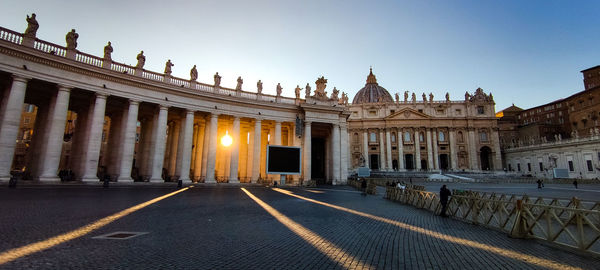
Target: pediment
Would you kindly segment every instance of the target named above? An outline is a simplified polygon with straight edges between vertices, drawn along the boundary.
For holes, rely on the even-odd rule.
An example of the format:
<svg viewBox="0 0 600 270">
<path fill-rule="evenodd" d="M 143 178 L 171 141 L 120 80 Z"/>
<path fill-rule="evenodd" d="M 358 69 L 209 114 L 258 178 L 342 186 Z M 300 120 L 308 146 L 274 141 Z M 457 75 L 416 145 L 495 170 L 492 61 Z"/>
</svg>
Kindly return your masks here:
<svg viewBox="0 0 600 270">
<path fill-rule="evenodd" d="M 410 108 L 404 108 L 384 118 L 386 120 L 413 120 L 418 119 L 431 119 L 431 117 L 430 116 L 426 114 Z"/>
</svg>

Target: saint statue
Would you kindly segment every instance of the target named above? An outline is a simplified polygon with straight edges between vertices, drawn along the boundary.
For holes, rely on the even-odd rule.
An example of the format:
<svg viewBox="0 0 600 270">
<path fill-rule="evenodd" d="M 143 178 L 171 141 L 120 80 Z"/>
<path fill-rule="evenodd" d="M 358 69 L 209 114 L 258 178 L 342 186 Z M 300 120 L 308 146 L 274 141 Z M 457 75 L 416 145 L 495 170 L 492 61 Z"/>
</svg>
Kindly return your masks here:
<svg viewBox="0 0 600 270">
<path fill-rule="evenodd" d="M 113 47 L 111 46 L 111 42 L 109 41 L 107 45 L 104 48 L 104 59 L 107 60 L 112 60 L 111 57 L 111 55 L 113 51 Z"/>
<path fill-rule="evenodd" d="M 198 77 L 198 73 L 196 67 L 196 65 L 194 65 L 192 69 L 190 71 L 190 80 L 192 81 L 196 81 Z"/>
<path fill-rule="evenodd" d="M 405 91 L 404 94 L 404 102 L 407 102 L 408 100 L 408 94 L 409 96 L 408 91 Z"/>
<path fill-rule="evenodd" d="M 335 89 L 337 88 L 335 86 L 333 90 L 332 89 L 331 99 L 336 101 L 339 100 L 338 94 L 339 96 L 339 90 Z"/>
<path fill-rule="evenodd" d="M 262 93 L 263 86 L 261 81 L 260 79 L 257 83 L 257 93 L 260 94 Z"/>
<path fill-rule="evenodd" d="M 242 89 L 243 80 L 240 75 L 237 79 L 236 91 L 241 91 Z"/>
<path fill-rule="evenodd" d="M 28 14 L 26 20 L 28 24 L 28 25 L 24 33 L 24 35 L 35 39 L 37 31 L 39 27 L 39 24 L 36 19 L 36 14 L 34 13 L 33 12 L 30 18 Z"/>
<path fill-rule="evenodd" d="M 470 97 L 470 93 L 469 95 L 468 90 L 465 94 L 465 101 L 468 101 Z"/>
<path fill-rule="evenodd" d="M 423 93 L 422 96 L 424 102 L 427 102 L 427 98 L 425 93 Z"/>
<path fill-rule="evenodd" d="M 220 77 L 217 71 L 216 74 L 214 76 L 214 85 L 215 87 L 219 87 L 221 82 L 221 75 Z"/>
<path fill-rule="evenodd" d="M 342 104 L 347 105 L 348 103 L 348 97 L 346 93 L 344 91 L 342 94 Z"/>
<path fill-rule="evenodd" d="M 72 49 L 72 50 L 76 49 L 77 45 L 77 40 L 79 36 L 80 35 L 75 32 L 75 29 L 72 29 L 71 31 L 67 33 L 65 38 L 67 45 L 67 49 Z"/>
<path fill-rule="evenodd" d="M 145 64 L 145 60 L 146 60 L 145 56 L 143 54 L 143 50 L 136 56 L 138 57 L 136 57 L 138 61 L 136 67 L 137 68 L 142 69 Z"/>
<path fill-rule="evenodd" d="M 166 63 L 165 66 L 164 74 L 165 73 L 167 75 L 171 75 L 172 71 L 171 67 L 175 65 L 171 62 L 170 58 Z"/>
<path fill-rule="evenodd" d="M 311 88 L 309 84 L 308 82 L 305 88 L 305 98 L 309 98 L 311 94 Z"/>
<path fill-rule="evenodd" d="M 450 97 L 448 91 L 445 96 L 446 100 L 446 101 L 450 101 Z"/>
<path fill-rule="evenodd" d="M 434 97 L 434 96 L 430 91 L 429 97 L 429 101 L 432 102 Z"/>
<path fill-rule="evenodd" d="M 297 87 L 295 89 L 295 95 L 296 99 L 300 99 L 300 91 L 303 89 L 299 87 L 299 85 L 297 85 Z"/>
<path fill-rule="evenodd" d="M 279 82 L 276 87 L 276 92 L 278 97 L 281 96 L 282 90 L 282 88 Z"/>
<path fill-rule="evenodd" d="M 416 94 L 413 92 L 412 94 L 411 101 L 414 103 L 416 103 Z"/>
<path fill-rule="evenodd" d="M 399 103 L 399 94 L 397 93 L 395 93 L 395 97 L 396 103 Z"/>
</svg>

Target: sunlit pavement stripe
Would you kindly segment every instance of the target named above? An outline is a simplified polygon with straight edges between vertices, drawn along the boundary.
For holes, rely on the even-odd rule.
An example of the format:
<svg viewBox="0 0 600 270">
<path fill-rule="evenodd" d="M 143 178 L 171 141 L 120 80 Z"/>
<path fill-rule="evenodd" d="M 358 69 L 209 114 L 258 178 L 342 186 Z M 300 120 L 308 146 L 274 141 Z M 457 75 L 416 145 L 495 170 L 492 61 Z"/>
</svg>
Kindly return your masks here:
<svg viewBox="0 0 600 270">
<path fill-rule="evenodd" d="M 78 238 L 102 227 L 134 212 L 152 204 L 187 190 L 190 187 L 186 187 L 143 203 L 134 206 L 107 217 L 64 234 L 53 237 L 46 240 L 34 243 L 21 247 L 13 249 L 0 253 L 0 265 L 34 253 L 42 251 L 68 241 Z"/>
<path fill-rule="evenodd" d="M 255 196 L 244 188 L 241 188 L 248 196 L 286 227 L 299 236 L 322 253 L 343 267 L 347 269 L 351 268 L 356 269 L 361 269 L 365 268 L 370 269 L 375 268 L 369 265 L 361 263 L 358 259 L 352 256 L 339 247 L 299 224 L 295 222 L 272 207 Z"/>
<path fill-rule="evenodd" d="M 273 188 L 275 191 L 304 200 L 353 214 L 390 224 L 419 233 L 446 241 L 479 249 L 497 254 L 506 257 L 522 261 L 528 263 L 552 269 L 582 269 L 575 267 L 559 263 L 554 261 L 536 257 L 505 249 L 461 238 L 443 234 L 416 226 L 373 215 L 347 208 L 331 204 L 294 194 L 290 191 L 277 188 Z"/>
</svg>

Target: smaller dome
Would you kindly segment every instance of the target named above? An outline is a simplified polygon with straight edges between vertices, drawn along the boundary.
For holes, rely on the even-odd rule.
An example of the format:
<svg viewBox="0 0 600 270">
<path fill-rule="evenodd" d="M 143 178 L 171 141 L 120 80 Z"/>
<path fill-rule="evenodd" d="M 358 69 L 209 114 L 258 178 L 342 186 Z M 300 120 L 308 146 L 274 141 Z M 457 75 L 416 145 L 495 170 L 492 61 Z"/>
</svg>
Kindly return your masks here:
<svg viewBox="0 0 600 270">
<path fill-rule="evenodd" d="M 393 99 L 389 92 L 384 88 L 378 85 L 376 77 L 372 72 L 372 67 L 369 74 L 367 78 L 366 85 L 360 90 L 357 93 L 354 97 L 352 104 L 373 103 L 385 103 L 389 102 L 394 103 Z"/>
</svg>

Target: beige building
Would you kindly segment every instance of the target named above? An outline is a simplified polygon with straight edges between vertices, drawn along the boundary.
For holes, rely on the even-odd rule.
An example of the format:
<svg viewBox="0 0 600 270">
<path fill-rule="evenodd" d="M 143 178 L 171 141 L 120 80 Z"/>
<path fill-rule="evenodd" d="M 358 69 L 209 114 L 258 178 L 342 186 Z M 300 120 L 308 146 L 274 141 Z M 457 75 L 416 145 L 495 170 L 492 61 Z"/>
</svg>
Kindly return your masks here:
<svg viewBox="0 0 600 270">
<path fill-rule="evenodd" d="M 473 93 L 465 93 L 465 99 L 453 102 L 447 93 L 444 100 L 435 100 L 432 94 L 423 94 L 417 97 L 416 93 L 405 92 L 401 101 L 399 94 L 395 94 L 395 101 L 386 89 L 378 85 L 375 75 L 371 71 L 367 77 L 366 85 L 356 94 L 349 108 L 350 116 L 348 120 L 350 169 L 366 166 L 373 170 L 388 171 L 422 170 L 426 171 L 449 170 L 479 171 L 502 170 L 497 120 L 495 114 L 493 97 L 479 88 Z"/>
<path fill-rule="evenodd" d="M 302 149 L 301 174 L 285 176 L 288 183 L 299 184 L 304 180 L 316 180 L 327 183 L 343 184 L 347 178 L 347 110 L 335 89 L 330 97 L 325 95 L 326 81 L 323 77 L 316 81 L 315 91 L 308 91 L 293 98 L 282 96 L 279 88 L 276 95 L 263 95 L 260 80 L 252 90 L 239 83 L 235 89 L 221 86 L 219 74 L 215 74 L 213 84 L 198 82 L 195 67 L 190 70 L 190 79 L 171 76 L 171 63 L 167 62 L 164 73 L 155 72 L 144 69 L 145 57 L 142 52 L 137 56 L 138 62 L 135 67 L 111 60 L 112 47 L 108 43 L 103 58 L 76 50 L 76 35 L 68 33 L 66 47 L 36 39 L 35 33 L 23 34 L 0 27 L 0 180 L 6 180 L 17 171 L 23 171 L 28 179 L 39 181 L 57 181 L 59 173 L 67 171 L 78 181 L 99 181 L 99 176 L 110 175 L 113 181 L 125 182 L 140 181 L 160 182 L 178 179 L 184 182 L 255 182 L 279 180 L 280 176 L 266 173 L 266 145 L 298 146 Z M 232 138 L 233 144 L 228 146 L 220 142 L 226 137 Z M 18 145 L 27 145 L 23 150 Z"/>
</svg>

